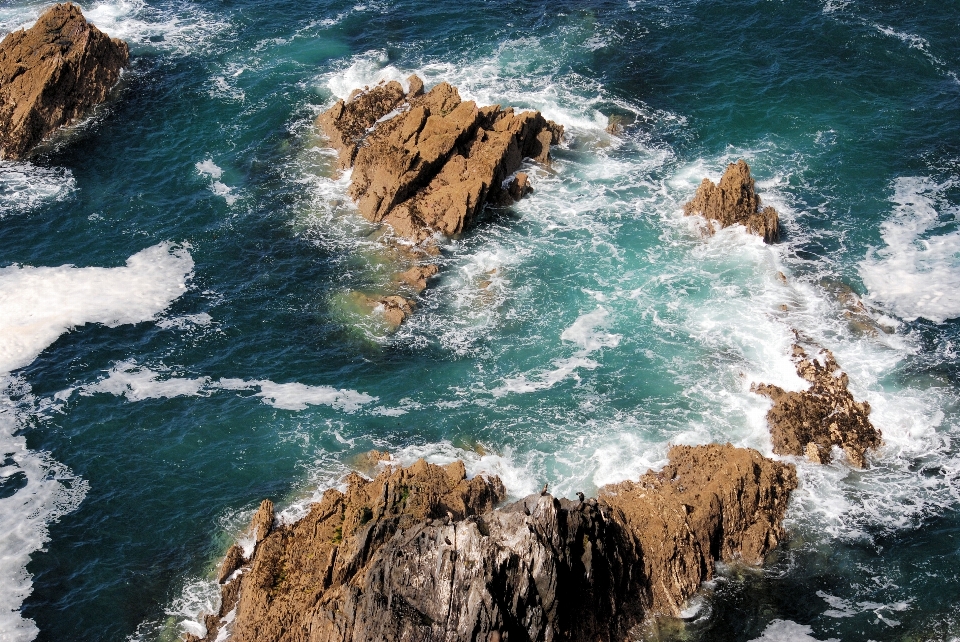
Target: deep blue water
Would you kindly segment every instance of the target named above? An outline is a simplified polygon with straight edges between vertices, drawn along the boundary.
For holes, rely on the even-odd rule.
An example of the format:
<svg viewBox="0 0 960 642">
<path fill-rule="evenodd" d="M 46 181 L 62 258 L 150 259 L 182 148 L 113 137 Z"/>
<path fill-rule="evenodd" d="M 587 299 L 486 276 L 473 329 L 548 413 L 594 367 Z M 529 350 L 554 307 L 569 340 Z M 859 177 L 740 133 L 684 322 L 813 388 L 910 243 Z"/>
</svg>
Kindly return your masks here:
<svg viewBox="0 0 960 642">
<path fill-rule="evenodd" d="M 801 388 L 788 355 L 794 332 L 834 352 L 857 397 L 868 400 L 886 442 L 867 471 L 797 462 L 802 483 L 787 514 L 791 538 L 761 570 L 730 568 L 695 601 L 689 622 L 662 621 L 650 639 L 731 640 L 946 640 L 960 637 L 960 326 L 960 3 L 843 1 L 385 2 L 110 0 L 81 4 L 92 23 L 131 44 L 132 63 L 108 105 L 52 142 L 31 162 L 0 165 L 0 464 L 0 640 L 174 640 L 216 597 L 210 574 L 262 498 L 271 497 L 293 519 L 315 493 L 338 483 L 356 455 L 376 446 L 404 460 L 466 458 L 470 472 L 500 473 L 515 497 L 549 483 L 560 495 L 589 490 L 663 465 L 668 444 L 728 441 L 770 453 L 765 399 L 748 392 L 752 381 Z M 393 336 L 351 310 L 349 292 L 384 288 L 395 265 L 368 236 L 311 122 L 319 112 L 356 87 L 417 72 L 430 84 L 449 80 L 470 100 L 539 109 L 568 128 L 551 169 L 531 167 L 536 192 L 512 208 L 490 211 L 481 227 L 444 247 L 444 273 L 409 323 Z M 784 242 L 769 247 L 734 228 L 706 238 L 679 210 L 705 175 L 714 179 L 738 157 L 750 162 L 762 197 L 781 212 Z M 32 23 L 43 4 L 16 0 L 0 5 L 0 33 Z M 603 132 L 612 113 L 632 121 L 620 137 Z M 852 296 L 864 301 L 866 318 L 851 307 Z"/>
</svg>

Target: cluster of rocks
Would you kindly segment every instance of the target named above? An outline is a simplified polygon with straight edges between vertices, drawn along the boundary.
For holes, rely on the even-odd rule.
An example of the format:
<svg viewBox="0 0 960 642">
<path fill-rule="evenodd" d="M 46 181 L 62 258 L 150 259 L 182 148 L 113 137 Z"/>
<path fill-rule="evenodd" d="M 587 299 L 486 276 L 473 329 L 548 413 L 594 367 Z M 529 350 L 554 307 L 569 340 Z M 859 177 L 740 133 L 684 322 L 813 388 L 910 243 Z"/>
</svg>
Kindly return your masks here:
<svg viewBox="0 0 960 642">
<path fill-rule="evenodd" d="M 412 75 L 408 80 L 408 91 L 396 80 L 355 91 L 347 100 L 341 100 L 317 118 L 317 123 L 337 151 L 341 169 L 352 168 L 350 193 L 362 215 L 372 222 L 389 226 L 395 246 L 401 246 L 412 267 L 398 274 L 396 281 L 419 295 L 438 271 L 435 260 L 439 252 L 435 236 L 457 237 L 472 227 L 485 204 L 504 205 L 517 201 L 532 190 L 528 175 L 518 171 L 524 158 L 548 164 L 550 148 L 561 140 L 563 128 L 534 111 L 516 113 L 512 108 L 501 109 L 499 105 L 480 107 L 473 101 L 462 101 L 456 88 L 443 81 L 425 93 L 422 79 Z M 416 308 L 414 298 L 399 293 L 365 298 L 369 307 L 380 309 L 389 325 L 397 326 Z"/>
<path fill-rule="evenodd" d="M 839 446 L 852 466 L 866 468 L 866 450 L 880 446 L 882 436 L 869 420 L 870 407 L 868 403 L 856 401 L 848 389 L 848 376 L 841 371 L 831 352 L 823 350 L 819 357 L 809 358 L 802 347 L 794 344 L 792 356 L 799 375 L 812 385 L 807 391 L 786 391 L 776 385 L 756 384 L 751 389 L 774 400 L 767 417 L 775 454 L 805 456 L 814 463 L 829 463 L 832 459 L 832 447 Z M 762 236 L 767 243 L 779 240 L 779 222 L 777 212 L 772 207 L 762 207 L 749 167 L 744 160 L 728 165 L 718 185 L 705 178 L 691 201 L 684 205 L 685 215 L 702 215 L 710 221 L 710 232 L 715 221 L 721 228 L 740 223 L 750 232 Z M 857 330 L 877 333 L 876 324 L 849 288 L 840 291 L 840 299 L 846 309 L 843 313 Z M 786 283 L 786 277 L 780 272 L 779 277 Z"/>
<path fill-rule="evenodd" d="M 53 6 L 42 14 L 33 27 L 9 33 L 0 44 L 0 159 L 23 159 L 40 142 L 62 126 L 72 123 L 86 115 L 92 107 L 104 101 L 120 77 L 121 69 L 129 63 L 129 47 L 121 40 L 111 38 L 87 22 L 76 5 L 67 3 Z"/>
<path fill-rule="evenodd" d="M 828 464 L 832 458 L 832 446 L 840 447 L 852 465 L 862 469 L 867 466 L 865 450 L 880 446 L 882 436 L 869 420 L 870 407 L 867 402 L 857 402 L 848 389 L 848 375 L 841 371 L 830 351 L 824 349 L 818 357 L 809 358 L 802 346 L 794 345 L 793 358 L 799 375 L 811 384 L 809 389 L 801 391 L 787 391 L 775 385 L 755 384 L 751 389 L 774 400 L 767 416 L 772 438 L 774 453 L 785 455 L 806 456 L 811 462 Z"/>
<path fill-rule="evenodd" d="M 704 178 L 693 199 L 684 206 L 684 215 L 701 215 L 710 221 L 707 228 L 711 234 L 715 231 L 713 223 L 717 223 L 722 228 L 737 224 L 743 225 L 749 232 L 761 236 L 768 243 L 778 242 L 780 234 L 778 213 L 771 207 L 762 207 L 760 198 L 755 191 L 755 182 L 751 175 L 749 166 L 745 161 L 739 160 L 728 165 L 718 185 L 714 183 L 708 178 Z"/>
<path fill-rule="evenodd" d="M 462 461 L 442 467 L 419 461 L 408 468 L 387 468 L 371 481 L 353 473 L 347 480 L 348 491 L 329 490 L 301 521 L 288 525 L 274 525 L 272 505 L 265 501 L 252 522 L 256 545 L 248 559 L 238 546 L 231 549 L 221 567 L 222 602 L 218 613 L 207 618 L 205 640 L 220 639 L 226 631 L 234 641 L 324 641 L 445 640 L 452 642 L 507 640 L 623 640 L 630 630 L 654 612 L 679 614 L 683 602 L 713 575 L 716 560 L 756 563 L 785 536 L 781 523 L 796 477 L 793 466 L 766 459 L 755 451 L 723 445 L 672 448 L 668 465 L 659 472 L 648 472 L 638 480 L 602 487 L 597 498 L 557 499 L 545 491 L 499 509 L 493 507 L 506 496 L 499 478 L 478 476 L 468 480 Z"/>
</svg>

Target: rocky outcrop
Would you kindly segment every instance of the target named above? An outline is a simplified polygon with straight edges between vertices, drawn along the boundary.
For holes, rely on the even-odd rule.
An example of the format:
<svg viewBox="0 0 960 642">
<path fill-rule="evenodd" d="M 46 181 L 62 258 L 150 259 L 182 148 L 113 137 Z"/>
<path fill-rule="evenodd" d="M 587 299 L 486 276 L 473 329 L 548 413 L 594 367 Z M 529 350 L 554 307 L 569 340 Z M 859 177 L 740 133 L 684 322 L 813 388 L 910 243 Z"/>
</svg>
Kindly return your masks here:
<svg viewBox="0 0 960 642">
<path fill-rule="evenodd" d="M 669 463 L 659 472 L 649 471 L 636 482 L 628 481 L 600 488 L 599 501 L 619 513 L 626 529 L 632 534 L 641 553 L 641 576 L 645 578 L 644 604 L 655 612 L 679 615 L 682 603 L 714 574 L 716 560 L 760 564 L 766 554 L 785 538 L 782 522 L 791 492 L 798 486 L 794 466 L 765 458 L 758 451 L 725 445 L 676 446 L 669 452 Z"/>
<path fill-rule="evenodd" d="M 684 215 L 702 215 L 710 221 L 716 221 L 721 228 L 740 223 L 750 232 L 764 238 L 765 242 L 772 243 L 779 240 L 779 219 L 774 207 L 761 207 L 761 200 L 755 191 L 755 182 L 745 161 L 729 164 L 718 185 L 706 178 L 702 182 L 693 199 L 684 206 Z M 710 231 L 714 231 L 711 222 Z"/>
<path fill-rule="evenodd" d="M 44 12 L 32 28 L 11 33 L 0 43 L 0 158 L 17 159 L 25 157 L 38 143 L 57 129 L 86 115 L 92 107 L 104 101 L 111 87 L 118 81 L 121 69 L 129 63 L 129 49 L 123 41 L 111 38 L 86 21 L 77 5 L 68 3 L 56 5 Z"/>
<path fill-rule="evenodd" d="M 755 384 L 751 390 L 771 398 L 774 403 L 767 416 L 775 453 L 786 455 L 805 456 L 814 463 L 829 463 L 833 446 L 840 446 L 852 466 L 863 468 L 867 466 L 865 450 L 881 445 L 881 433 L 869 421 L 870 405 L 866 402 L 857 402 L 848 389 L 848 376 L 841 371 L 831 352 L 825 350 L 817 357 L 809 358 L 802 347 L 794 345 L 793 356 L 799 375 L 812 385 L 806 391 L 786 391 L 775 385 Z"/>
<path fill-rule="evenodd" d="M 387 469 L 371 482 L 353 474 L 345 494 L 331 489 L 297 524 L 275 527 L 237 571 L 221 572 L 222 605 L 218 614 L 207 619 L 207 640 L 214 640 L 226 626 L 233 641 L 353 641 L 409 640 L 484 641 L 559 640 L 620 641 L 653 610 L 675 613 L 713 572 L 715 559 L 757 562 L 784 537 L 780 523 L 796 479 L 793 467 L 766 459 L 754 451 L 717 445 L 671 449 L 670 464 L 659 473 L 649 472 L 637 481 L 602 488 L 598 499 L 563 500 L 542 492 L 498 510 L 491 509 L 505 494 L 499 478 L 467 478 L 461 461 L 442 468 L 421 461 L 406 469 Z"/>
<path fill-rule="evenodd" d="M 398 275 L 397 283 L 408 285 L 417 295 L 426 288 L 428 279 L 437 273 L 435 233 L 456 238 L 471 227 L 486 204 L 504 205 L 517 201 L 532 190 L 528 176 L 519 169 L 524 158 L 547 164 L 551 145 L 559 143 L 564 129 L 535 111 L 517 113 L 511 108 L 501 109 L 499 105 L 480 107 L 472 101 L 462 101 L 456 88 L 443 82 L 424 94 L 423 80 L 411 75 L 408 92 L 396 80 L 354 92 L 347 101 L 341 100 L 317 118 L 317 123 L 338 153 L 340 168 L 352 168 L 350 193 L 362 215 L 372 222 L 386 224 L 407 246 L 405 250 L 413 265 Z M 406 297 L 403 305 L 380 296 L 371 298 L 375 308 L 402 322 L 415 305 Z"/>
</svg>

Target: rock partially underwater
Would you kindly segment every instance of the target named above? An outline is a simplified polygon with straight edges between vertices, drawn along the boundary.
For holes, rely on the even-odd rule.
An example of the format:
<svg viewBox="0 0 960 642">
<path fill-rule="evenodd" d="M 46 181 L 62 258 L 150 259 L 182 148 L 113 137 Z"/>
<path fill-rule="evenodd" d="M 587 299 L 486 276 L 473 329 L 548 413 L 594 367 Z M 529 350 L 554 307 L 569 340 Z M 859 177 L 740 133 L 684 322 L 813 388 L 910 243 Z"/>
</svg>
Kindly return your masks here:
<svg viewBox="0 0 960 642">
<path fill-rule="evenodd" d="M 440 640 L 452 642 L 546 640 L 620 640 L 652 612 L 678 613 L 682 603 L 713 575 L 715 560 L 757 562 L 783 538 L 782 519 L 797 477 L 792 466 L 769 460 L 752 450 L 714 445 L 672 448 L 669 463 L 660 473 L 649 472 L 636 481 L 602 487 L 598 499 L 575 501 L 554 498 L 545 491 L 494 511 L 506 493 L 498 477 L 467 479 L 462 461 L 441 468 L 421 461 L 405 469 L 388 469 L 371 481 L 351 474 L 346 494 L 330 489 L 297 524 L 271 526 L 269 533 L 261 533 L 266 502 L 254 519 L 257 544 L 248 560 L 237 546 L 229 551 L 221 569 L 222 603 L 218 614 L 207 617 L 206 641 L 227 633 L 237 642 Z"/>
<path fill-rule="evenodd" d="M 532 190 L 527 174 L 518 171 L 524 158 L 548 164 L 550 147 L 560 142 L 564 128 L 534 111 L 516 113 L 512 108 L 501 109 L 499 105 L 479 107 L 472 101 L 462 101 L 456 88 L 443 82 L 424 94 L 423 80 L 411 75 L 408 91 L 394 81 L 355 91 L 346 101 L 341 100 L 317 118 L 317 123 L 337 151 L 341 169 L 352 168 L 350 194 L 364 217 L 375 223 L 389 225 L 395 244 L 399 243 L 412 266 L 395 279 L 418 295 L 427 287 L 427 280 L 438 272 L 434 261 L 439 252 L 434 235 L 457 237 L 472 227 L 485 204 L 504 205 L 517 201 Z M 382 297 L 370 297 L 369 307 L 385 312 L 390 325 L 399 325 L 416 307 L 412 298 L 393 294 Z"/>
<path fill-rule="evenodd" d="M 831 352 L 825 349 L 818 357 L 809 358 L 801 346 L 794 345 L 793 358 L 799 375 L 812 385 L 806 391 L 786 391 L 775 385 L 755 384 L 752 389 L 758 393 L 770 397 L 774 403 L 767 416 L 772 438 L 774 453 L 785 455 L 805 456 L 814 463 L 829 463 L 832 458 L 832 446 L 840 447 L 853 467 L 866 468 L 865 451 L 880 446 L 882 436 L 869 420 L 870 407 L 867 402 L 857 402 L 848 389 L 848 375 L 841 371 Z"/>
<path fill-rule="evenodd" d="M 87 22 L 76 5 L 67 3 L 53 6 L 42 14 L 34 26 L 8 34 L 0 44 L 0 159 L 23 159 L 40 142 L 56 130 L 85 116 L 91 108 L 105 100 L 110 89 L 119 79 L 121 69 L 129 63 L 129 47 L 121 40 L 111 38 Z"/>
<path fill-rule="evenodd" d="M 684 215 L 701 215 L 710 221 L 716 221 L 721 228 L 740 223 L 750 232 L 764 238 L 765 242 L 772 243 L 778 241 L 780 236 L 778 215 L 773 207 L 761 207 L 761 200 L 755 191 L 755 182 L 745 161 L 741 160 L 728 165 L 718 185 L 707 178 L 704 178 L 693 199 L 684 206 Z M 711 222 L 709 230 L 714 231 Z"/>
</svg>

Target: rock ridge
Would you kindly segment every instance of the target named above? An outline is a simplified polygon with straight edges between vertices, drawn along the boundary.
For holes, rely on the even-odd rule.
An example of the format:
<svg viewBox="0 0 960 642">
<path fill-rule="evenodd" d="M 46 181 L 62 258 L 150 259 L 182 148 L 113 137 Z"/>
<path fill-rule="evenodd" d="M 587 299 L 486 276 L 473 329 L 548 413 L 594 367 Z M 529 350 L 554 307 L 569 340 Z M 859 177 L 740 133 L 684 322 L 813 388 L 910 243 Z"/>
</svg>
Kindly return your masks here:
<svg viewBox="0 0 960 642">
<path fill-rule="evenodd" d="M 78 7 L 70 2 L 56 5 L 45 11 L 31 28 L 18 30 L 7 35 L 0 45 L 0 158 L 23 159 L 42 140 L 59 128 L 73 122 L 87 114 L 92 107 L 104 101 L 110 90 L 119 78 L 121 69 L 129 63 L 129 48 L 122 40 L 111 38 L 86 21 Z"/>
<path fill-rule="evenodd" d="M 684 215 L 702 215 L 711 222 L 708 227 L 711 234 L 715 231 L 712 222 L 717 222 L 723 228 L 736 224 L 741 224 L 751 233 L 761 236 L 768 243 L 778 242 L 780 234 L 778 213 L 771 207 L 762 207 L 760 198 L 755 191 L 755 182 L 750 173 L 750 169 L 747 163 L 742 159 L 728 165 L 718 185 L 714 183 L 708 178 L 704 178 L 693 199 L 684 205 Z"/>
<path fill-rule="evenodd" d="M 881 432 L 869 421 L 870 405 L 866 402 L 857 402 L 848 389 L 848 375 L 841 371 L 832 353 L 824 349 L 817 357 L 809 357 L 801 345 L 794 345 L 792 357 L 799 375 L 811 384 L 809 389 L 801 391 L 786 391 L 778 386 L 767 384 L 753 384 L 752 390 L 773 399 L 773 407 L 768 411 L 767 420 L 770 428 L 774 452 L 783 455 L 806 456 L 811 462 L 824 464 L 831 462 L 833 445 L 841 448 L 851 465 L 860 468 L 867 468 L 866 451 L 881 445 Z"/>
<path fill-rule="evenodd" d="M 223 639 L 294 642 L 401 640 L 493 641 L 548 640 L 621 640 L 651 612 L 679 613 L 682 603 L 713 575 L 715 560 L 757 562 L 785 536 L 781 523 L 791 491 L 797 484 L 794 467 L 728 444 L 671 448 L 668 465 L 659 472 L 650 471 L 635 481 L 602 487 L 597 499 L 561 500 L 544 491 L 494 511 L 506 492 L 497 477 L 468 479 L 462 461 L 442 467 L 419 461 L 407 468 L 387 468 L 371 481 L 352 473 L 345 494 L 332 489 L 296 524 L 272 526 L 261 540 L 260 529 L 273 505 L 263 504 L 254 519 L 258 542 L 248 559 L 238 545 L 229 551 L 220 570 L 222 601 L 218 614 L 207 616 L 205 640 Z"/>
<path fill-rule="evenodd" d="M 362 215 L 373 223 L 388 225 L 412 265 L 395 279 L 420 295 L 438 270 L 435 259 L 439 252 L 436 236 L 457 237 L 472 228 L 485 204 L 508 205 L 532 191 L 528 174 L 519 171 L 525 157 L 543 164 L 549 163 L 551 146 L 560 143 L 564 127 L 546 119 L 537 111 L 520 112 L 497 105 L 481 107 L 472 101 L 462 101 L 456 88 L 443 81 L 425 93 L 423 80 L 414 75 L 408 79 L 408 91 L 396 80 L 354 91 L 347 100 L 340 100 L 315 121 L 338 154 L 339 168 L 352 170 L 349 192 Z M 368 298 L 361 302 L 382 312 L 390 324 L 396 326 L 414 311 L 415 300 L 398 294 Z"/>
</svg>

